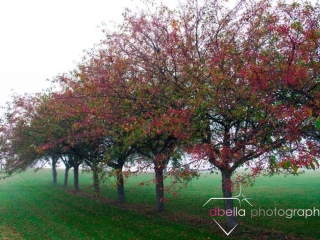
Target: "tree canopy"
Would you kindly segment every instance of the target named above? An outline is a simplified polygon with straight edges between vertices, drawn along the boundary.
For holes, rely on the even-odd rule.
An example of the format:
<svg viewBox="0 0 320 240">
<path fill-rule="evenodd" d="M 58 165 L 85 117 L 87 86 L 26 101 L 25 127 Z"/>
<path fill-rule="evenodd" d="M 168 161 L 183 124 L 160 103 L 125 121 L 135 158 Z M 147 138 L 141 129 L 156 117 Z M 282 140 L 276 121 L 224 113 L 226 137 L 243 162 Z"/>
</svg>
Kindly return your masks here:
<svg viewBox="0 0 320 240">
<path fill-rule="evenodd" d="M 198 1 L 187 0 L 172 10 L 161 4 L 151 9 L 138 12 L 125 11 L 123 22 L 115 31 L 105 30 L 106 37 L 93 51 L 88 51 L 86 57 L 72 73 L 56 77 L 55 82 L 60 83 L 60 90 L 37 98 L 21 98 L 13 107 L 8 109 L 7 117 L 2 126 L 2 150 L 6 159 L 6 171 L 23 170 L 34 163 L 47 153 L 56 152 L 79 155 L 94 172 L 95 184 L 98 192 L 98 168 L 103 165 L 113 168 L 117 172 L 119 200 L 124 202 L 123 176 L 122 169 L 125 163 L 133 154 L 152 164 L 155 174 L 156 196 L 156 211 L 164 211 L 164 171 L 170 162 L 183 152 L 191 153 L 195 159 L 204 159 L 222 174 L 222 190 L 224 198 L 231 198 L 234 182 L 231 178 L 239 167 L 244 166 L 251 169 L 250 173 L 238 176 L 237 181 L 244 183 L 261 173 L 272 174 L 279 173 L 298 174 L 300 168 L 318 168 L 320 116 L 320 50 L 319 5 L 305 2 L 240 1 L 231 7 L 223 1 L 213 0 Z M 229 216 L 227 220 L 228 227 L 233 228 L 237 223 L 236 216 Z M 225 199 L 225 208 L 233 210 L 233 201 Z"/>
</svg>

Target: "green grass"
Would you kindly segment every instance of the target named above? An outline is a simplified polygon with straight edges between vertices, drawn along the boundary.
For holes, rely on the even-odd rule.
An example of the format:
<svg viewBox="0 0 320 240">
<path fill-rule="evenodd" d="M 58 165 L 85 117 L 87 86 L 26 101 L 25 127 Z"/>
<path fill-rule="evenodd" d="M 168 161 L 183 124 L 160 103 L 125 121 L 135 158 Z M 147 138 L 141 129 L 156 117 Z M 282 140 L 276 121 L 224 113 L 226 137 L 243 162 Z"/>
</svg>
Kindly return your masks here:
<svg viewBox="0 0 320 240">
<path fill-rule="evenodd" d="M 205 207 L 201 207 L 210 197 L 221 197 L 221 181 L 219 175 L 202 175 L 199 180 L 194 180 L 188 187 L 181 190 L 177 196 L 166 194 L 166 213 L 155 214 L 155 187 L 153 183 L 148 186 L 138 186 L 139 182 L 153 179 L 153 174 L 148 173 L 127 179 L 126 186 L 126 204 L 122 206 L 109 199 L 117 199 L 113 181 L 107 181 L 102 188 L 102 197 L 98 199 L 91 196 L 91 174 L 80 174 L 80 186 L 82 190 L 80 194 L 72 192 L 72 179 L 70 179 L 68 189 L 63 188 L 63 170 L 58 171 L 58 185 L 53 187 L 50 170 L 46 169 L 35 173 L 31 171 L 0 181 L 0 238 L 5 239 L 172 239 L 228 239 L 214 223 L 209 215 L 209 209 L 218 206 L 222 206 L 222 201 L 216 200 Z M 306 218 L 297 216 L 290 218 L 276 216 L 264 217 L 250 217 L 251 209 L 290 209 L 307 209 L 315 207 L 320 210 L 320 171 L 309 171 L 300 177 L 288 176 L 259 177 L 254 186 L 242 189 L 242 193 L 248 198 L 253 207 L 243 202 L 242 206 L 246 211 L 246 217 L 238 217 L 240 225 L 232 233 L 229 239 L 269 239 L 299 239 L 320 239 L 320 217 L 312 217 Z M 216 218 L 223 223 L 224 219 Z"/>
</svg>

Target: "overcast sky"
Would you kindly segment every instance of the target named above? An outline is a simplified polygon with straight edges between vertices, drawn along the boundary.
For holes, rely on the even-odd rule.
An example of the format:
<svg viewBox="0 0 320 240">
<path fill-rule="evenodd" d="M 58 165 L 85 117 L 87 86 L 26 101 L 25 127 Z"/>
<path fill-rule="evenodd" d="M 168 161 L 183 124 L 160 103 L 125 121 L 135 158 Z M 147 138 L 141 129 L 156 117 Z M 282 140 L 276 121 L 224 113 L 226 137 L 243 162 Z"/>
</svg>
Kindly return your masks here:
<svg viewBox="0 0 320 240">
<path fill-rule="evenodd" d="M 52 85 L 45 79 L 51 79 L 60 73 L 71 71 L 75 66 L 75 61 L 78 63 L 83 55 L 83 50 L 91 48 L 94 44 L 99 42 L 104 36 L 99 27 L 103 21 L 108 25 L 110 21 L 121 22 L 122 18 L 122 13 L 126 7 L 134 9 L 141 4 L 141 0 L 54 0 L 0 0 L 0 105 L 3 106 L 6 102 L 11 100 L 10 96 L 14 93 L 22 94 L 26 92 L 31 93 L 38 92 Z"/>
<path fill-rule="evenodd" d="M 83 54 L 83 50 L 91 48 L 94 44 L 99 42 L 104 37 L 99 27 L 103 21 L 111 27 L 110 21 L 120 23 L 122 19 L 122 13 L 126 7 L 135 9 L 137 6 L 141 6 L 143 0 L 41 0 L 0 0 L 0 106 L 5 105 L 6 101 L 10 101 L 13 93 L 23 94 L 24 92 L 31 93 L 39 92 L 43 89 L 47 88 L 52 85 L 45 79 L 51 79 L 61 73 L 67 72 L 75 68 L 75 63 L 80 61 Z M 163 0 L 163 2 L 171 5 L 175 5 L 176 0 Z M 235 2 L 235 0 L 230 0 L 230 2 Z"/>
</svg>

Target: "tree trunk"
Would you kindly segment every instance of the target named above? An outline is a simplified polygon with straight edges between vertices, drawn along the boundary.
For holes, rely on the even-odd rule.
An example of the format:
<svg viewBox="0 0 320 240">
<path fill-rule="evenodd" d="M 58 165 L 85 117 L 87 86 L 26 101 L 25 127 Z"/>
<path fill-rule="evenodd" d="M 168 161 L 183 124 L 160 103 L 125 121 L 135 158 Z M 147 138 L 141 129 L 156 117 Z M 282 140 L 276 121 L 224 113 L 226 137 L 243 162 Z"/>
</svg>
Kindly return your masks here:
<svg viewBox="0 0 320 240">
<path fill-rule="evenodd" d="M 221 170 L 222 178 L 222 186 L 223 198 L 231 198 L 232 196 L 232 191 L 231 178 L 232 172 L 231 172 L 227 170 Z M 234 228 L 238 223 L 237 221 L 237 217 L 235 216 L 234 209 L 233 199 L 224 199 L 225 210 L 231 209 L 233 214 L 230 216 L 228 216 L 226 215 L 227 226 L 229 229 L 230 230 Z"/>
<path fill-rule="evenodd" d="M 156 182 L 156 210 L 157 212 L 161 212 L 164 211 L 164 184 L 163 180 L 164 180 L 163 176 L 163 172 L 164 168 L 162 167 L 158 168 L 155 168 Z"/>
<path fill-rule="evenodd" d="M 125 201 L 124 183 L 122 168 L 123 167 L 116 169 L 117 181 L 117 188 L 118 196 L 118 200 L 120 203 L 124 203 Z"/>
<path fill-rule="evenodd" d="M 56 168 L 57 158 L 53 157 L 52 158 L 52 168 L 53 182 L 55 185 L 57 182 L 57 172 Z"/>
<path fill-rule="evenodd" d="M 64 179 L 64 187 L 67 187 L 68 185 L 68 175 L 70 167 L 71 166 L 66 166 L 65 170 Z"/>
<path fill-rule="evenodd" d="M 93 175 L 93 181 L 94 191 L 96 196 L 100 196 L 100 192 L 99 179 L 98 167 L 93 165 L 92 167 Z"/>
<path fill-rule="evenodd" d="M 79 164 L 74 164 L 74 187 L 75 190 L 79 190 Z"/>
</svg>

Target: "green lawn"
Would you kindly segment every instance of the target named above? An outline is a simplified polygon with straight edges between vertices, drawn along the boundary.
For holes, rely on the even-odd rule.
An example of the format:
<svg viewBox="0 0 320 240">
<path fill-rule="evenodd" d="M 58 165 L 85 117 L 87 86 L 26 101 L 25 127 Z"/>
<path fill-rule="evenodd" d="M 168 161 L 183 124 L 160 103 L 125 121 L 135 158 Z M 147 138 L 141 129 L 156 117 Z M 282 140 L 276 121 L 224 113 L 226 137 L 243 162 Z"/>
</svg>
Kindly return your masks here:
<svg viewBox="0 0 320 240">
<path fill-rule="evenodd" d="M 320 217 L 315 216 L 306 218 L 297 216 L 290 218 L 275 216 L 250 216 L 251 209 L 283 209 L 287 211 L 291 209 L 320 209 L 320 171 L 310 171 L 299 177 L 289 176 L 259 177 L 253 187 L 243 188 L 242 192 L 249 200 L 253 207 L 243 201 L 241 208 L 245 209 L 246 216 L 238 218 L 240 224 L 228 238 L 211 219 L 209 210 L 217 206 L 222 206 L 222 200 L 214 200 L 205 207 L 201 207 L 210 197 L 221 197 L 221 183 L 220 176 L 215 174 L 208 175 L 204 174 L 198 180 L 194 180 L 187 188 L 183 188 L 177 195 L 167 194 L 165 213 L 157 214 L 154 211 L 155 196 L 154 185 L 151 181 L 150 186 L 138 186 L 139 182 L 153 179 L 153 175 L 149 173 L 129 178 L 126 184 L 126 196 L 127 204 L 121 206 L 111 199 L 117 199 L 113 181 L 107 181 L 102 188 L 102 195 L 99 199 L 92 197 L 91 176 L 87 174 L 80 174 L 80 193 L 73 193 L 71 178 L 67 189 L 63 188 L 63 170 L 58 171 L 58 185 L 53 187 L 50 170 L 46 169 L 35 173 L 31 171 L 0 181 L 0 236 L 4 239 L 228 239 L 320 239 Z M 215 218 L 223 224 L 224 219 Z"/>
</svg>

